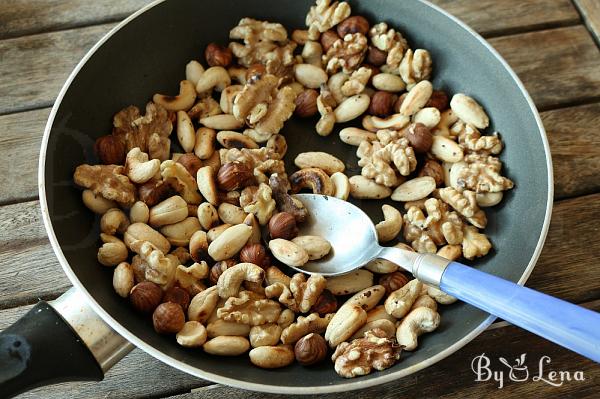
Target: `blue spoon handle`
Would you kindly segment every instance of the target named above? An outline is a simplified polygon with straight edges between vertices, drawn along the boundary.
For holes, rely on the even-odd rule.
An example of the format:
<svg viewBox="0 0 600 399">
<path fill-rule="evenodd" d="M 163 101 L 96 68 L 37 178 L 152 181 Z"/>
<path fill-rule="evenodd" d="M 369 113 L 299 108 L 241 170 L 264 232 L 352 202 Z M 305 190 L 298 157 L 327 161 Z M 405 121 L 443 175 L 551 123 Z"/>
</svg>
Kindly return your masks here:
<svg viewBox="0 0 600 399">
<path fill-rule="evenodd" d="M 440 287 L 443 291 L 485 311 L 508 321 L 533 333 L 556 343 L 595 361 L 600 363 L 600 313 L 595 312 L 522 286 L 513 283 L 456 262 L 451 262 L 444 271 L 441 280 Z"/>
</svg>

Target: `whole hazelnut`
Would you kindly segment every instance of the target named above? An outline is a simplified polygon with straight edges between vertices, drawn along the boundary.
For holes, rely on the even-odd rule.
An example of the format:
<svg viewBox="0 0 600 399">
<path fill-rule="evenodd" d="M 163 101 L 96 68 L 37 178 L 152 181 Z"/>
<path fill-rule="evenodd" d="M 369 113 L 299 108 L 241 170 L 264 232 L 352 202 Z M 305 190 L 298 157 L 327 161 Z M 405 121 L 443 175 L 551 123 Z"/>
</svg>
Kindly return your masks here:
<svg viewBox="0 0 600 399">
<path fill-rule="evenodd" d="M 171 302 L 175 303 L 181 306 L 184 311 L 187 311 L 190 301 L 190 296 L 188 292 L 180 287 L 175 286 L 168 289 L 164 294 L 162 299 L 162 303 Z"/>
<path fill-rule="evenodd" d="M 154 311 L 153 316 L 153 323 L 155 331 L 161 334 L 174 334 L 180 331 L 183 327 L 185 323 L 185 315 L 182 307 L 178 304 L 171 302 L 161 303 Z"/>
<path fill-rule="evenodd" d="M 269 231 L 271 239 L 281 238 L 283 239 L 290 240 L 297 236 L 298 230 L 295 217 L 290 213 L 286 212 L 282 212 L 273 216 L 270 220 L 268 224 Z"/>
<path fill-rule="evenodd" d="M 212 267 L 209 274 L 209 281 L 214 285 L 216 285 L 218 280 L 221 275 L 227 268 L 232 267 L 236 264 L 236 261 L 232 259 L 225 259 L 227 260 L 220 261 L 216 263 Z"/>
<path fill-rule="evenodd" d="M 420 177 L 424 176 L 428 176 L 433 177 L 436 183 L 436 186 L 441 186 L 444 182 L 444 172 L 443 168 L 440 163 L 432 159 L 425 160 L 425 162 L 418 175 Z"/>
<path fill-rule="evenodd" d="M 382 91 L 378 91 L 372 96 L 369 108 L 369 114 L 374 115 L 380 117 L 385 117 L 391 114 L 393 110 L 393 105 L 396 100 L 396 96 L 390 92 Z"/>
<path fill-rule="evenodd" d="M 120 165 L 124 164 L 126 153 L 126 149 L 125 144 L 116 137 L 112 135 L 105 135 L 97 139 L 94 146 L 94 150 L 101 162 L 101 163 L 109 165 Z"/>
<path fill-rule="evenodd" d="M 318 112 L 317 105 L 317 99 L 319 94 L 316 90 L 312 89 L 307 89 L 302 92 L 297 96 L 295 101 L 296 107 L 294 113 L 297 116 L 305 118 L 306 117 L 310 117 L 314 115 Z"/>
<path fill-rule="evenodd" d="M 414 123 L 409 126 L 406 132 L 406 137 L 415 151 L 415 152 L 420 153 L 424 153 L 428 152 L 431 148 L 433 141 L 433 137 L 429 129 L 424 124 L 418 123 Z"/>
<path fill-rule="evenodd" d="M 393 110 L 395 113 L 399 113 L 400 112 L 400 108 L 404 100 L 408 94 L 408 92 L 405 92 L 399 96 L 394 104 L 393 109 Z"/>
<path fill-rule="evenodd" d="M 178 158 L 177 162 L 183 165 L 190 174 L 191 176 L 196 177 L 197 171 L 202 167 L 202 163 L 201 159 L 196 156 L 195 154 L 191 153 L 187 153 L 182 155 Z"/>
<path fill-rule="evenodd" d="M 251 78 L 255 77 L 260 76 L 266 73 L 266 69 L 264 65 L 259 63 L 251 65 L 246 71 L 246 75 L 245 76 L 247 81 L 251 80 Z"/>
<path fill-rule="evenodd" d="M 340 38 L 344 38 L 348 34 L 360 33 L 367 36 L 370 26 L 370 25 L 367 19 L 361 16 L 352 16 L 347 18 L 343 21 L 337 25 L 337 32 Z"/>
<path fill-rule="evenodd" d="M 379 279 L 379 284 L 383 286 L 386 291 L 387 296 L 392 292 L 397 290 L 407 284 L 409 280 L 406 275 L 401 272 L 394 272 L 382 275 Z"/>
<path fill-rule="evenodd" d="M 254 182 L 254 176 L 252 170 L 244 164 L 240 162 L 228 162 L 221 166 L 216 177 L 218 187 L 222 190 L 227 191 L 233 191 L 246 186 Z"/>
<path fill-rule="evenodd" d="M 326 53 L 329 49 L 336 41 L 340 39 L 339 35 L 333 30 L 329 30 L 322 33 L 320 39 L 321 44 L 323 49 L 323 52 Z"/>
<path fill-rule="evenodd" d="M 226 67 L 230 65 L 232 61 L 233 57 L 231 49 L 225 47 L 213 42 L 208 45 L 205 50 L 205 57 L 207 62 L 209 66 L 219 66 Z"/>
<path fill-rule="evenodd" d="M 320 362 L 324 360 L 327 354 L 328 349 L 326 341 L 320 334 L 310 333 L 296 342 L 294 349 L 295 357 L 298 362 L 303 365 L 306 366 L 312 365 Z"/>
<path fill-rule="evenodd" d="M 266 250 L 264 246 L 260 244 L 256 243 L 257 244 L 248 244 L 242 248 L 239 254 L 240 262 L 246 262 L 254 264 L 263 267 L 266 256 Z"/>
<path fill-rule="evenodd" d="M 329 313 L 334 313 L 337 311 L 338 305 L 336 297 L 328 289 L 324 289 L 310 310 L 310 314 L 315 312 L 322 316 L 323 316 Z"/>
<path fill-rule="evenodd" d="M 449 98 L 447 94 L 443 91 L 439 90 L 434 90 L 429 100 L 425 105 L 425 107 L 432 107 L 436 108 L 441 112 L 447 110 L 449 106 Z"/>
<path fill-rule="evenodd" d="M 144 281 L 135 285 L 130 292 L 130 301 L 134 309 L 142 313 L 152 313 L 161 302 L 163 294 L 162 289 L 154 283 L 149 281 Z"/>
<path fill-rule="evenodd" d="M 387 52 L 381 50 L 374 46 L 369 46 L 369 47 L 366 59 L 367 62 L 375 66 L 381 66 L 385 64 L 387 59 Z"/>
<path fill-rule="evenodd" d="M 148 207 L 152 207 L 162 201 L 175 194 L 175 192 L 170 184 L 164 181 L 160 180 L 155 180 L 153 179 L 138 187 L 138 195 L 139 199 L 145 203 Z"/>
</svg>

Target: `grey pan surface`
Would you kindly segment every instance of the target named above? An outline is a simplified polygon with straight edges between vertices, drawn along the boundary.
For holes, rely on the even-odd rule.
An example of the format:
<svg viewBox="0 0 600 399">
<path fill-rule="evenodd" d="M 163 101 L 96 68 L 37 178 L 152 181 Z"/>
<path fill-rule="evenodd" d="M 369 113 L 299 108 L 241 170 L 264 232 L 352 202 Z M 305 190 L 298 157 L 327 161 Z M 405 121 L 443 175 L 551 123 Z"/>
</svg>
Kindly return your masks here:
<svg viewBox="0 0 600 399">
<path fill-rule="evenodd" d="M 421 337 L 418 351 L 403 354 L 403 360 L 388 370 L 350 381 L 338 377 L 329 362 L 315 368 L 305 368 L 298 365 L 270 371 L 253 368 L 246 356 L 229 359 L 207 356 L 200 350 L 187 350 L 177 345 L 173 337 L 158 336 L 153 330 L 149 320 L 134 313 L 126 301 L 115 295 L 111 284 L 112 270 L 100 266 L 96 260 L 98 241 L 98 220 L 82 205 L 80 192 L 71 181 L 76 165 L 96 162 L 92 149 L 95 138 L 110 132 L 113 113 L 132 103 L 142 108 L 155 92 L 175 93 L 184 74 L 185 64 L 192 59 L 203 60 L 204 46 L 213 41 L 228 43 L 227 33 L 243 16 L 282 22 L 289 30 L 304 27 L 304 17 L 312 1 L 285 0 L 224 1 L 168 0 L 155 2 L 126 20 L 100 41 L 80 63 L 65 85 L 51 114 L 44 137 L 40 160 L 40 195 L 44 220 L 55 252 L 71 281 L 88 296 L 94 309 L 122 335 L 154 356 L 173 366 L 202 378 L 247 389 L 291 393 L 320 393 L 362 388 L 396 379 L 431 365 L 462 347 L 492 323 L 493 317 L 461 302 L 442 309 L 442 323 L 437 332 Z M 515 181 L 516 188 L 508 193 L 501 205 L 488 212 L 490 221 L 486 231 L 496 248 L 489 256 L 470 264 L 485 271 L 522 284 L 528 277 L 539 255 L 548 227 L 552 201 L 552 169 L 546 137 L 533 103 L 516 77 L 499 55 L 468 27 L 430 4 L 420 1 L 350 1 L 354 14 L 366 15 L 370 21 L 386 21 L 406 35 L 412 48 L 426 48 L 431 52 L 434 63 L 434 85 L 451 93 L 462 92 L 470 94 L 484 106 L 491 118 L 490 131 L 501 131 L 506 147 L 502 157 L 507 175 Z M 292 119 L 282 129 L 290 147 L 287 159 L 293 159 L 298 152 L 318 149 L 330 152 L 345 160 L 349 175 L 358 174 L 354 148 L 341 143 L 337 135 L 340 125 L 330 137 L 324 138 L 314 134 L 314 120 Z M 380 202 L 356 201 L 376 221 L 380 220 Z"/>
</svg>

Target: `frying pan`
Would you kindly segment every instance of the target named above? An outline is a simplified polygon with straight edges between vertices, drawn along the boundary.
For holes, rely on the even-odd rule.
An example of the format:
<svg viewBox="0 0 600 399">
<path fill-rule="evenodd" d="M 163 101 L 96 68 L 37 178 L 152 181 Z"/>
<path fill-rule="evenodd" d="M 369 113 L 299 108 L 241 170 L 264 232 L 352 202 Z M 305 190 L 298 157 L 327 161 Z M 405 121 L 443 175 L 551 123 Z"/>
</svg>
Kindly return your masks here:
<svg viewBox="0 0 600 399">
<path fill-rule="evenodd" d="M 80 192 L 73 184 L 72 175 L 76 166 L 83 163 L 97 163 L 92 147 L 96 138 L 110 132 L 113 113 L 131 104 L 141 107 L 157 92 L 175 93 L 187 62 L 192 59 L 203 60 L 202 52 L 209 42 L 228 43 L 228 32 L 243 16 L 280 22 L 289 30 L 304 27 L 304 18 L 312 0 L 237 0 L 215 2 L 192 0 L 163 0 L 154 2 L 125 20 L 99 41 L 74 70 L 61 91 L 49 118 L 40 154 L 39 185 L 43 218 L 53 249 L 75 288 L 51 304 L 42 302 L 0 336 L 0 396 L 10 395 L 35 386 L 67 380 L 97 379 L 135 345 L 169 365 L 201 378 L 250 390 L 299 394 L 336 392 L 368 387 L 397 379 L 427 367 L 457 351 L 490 325 L 494 317 L 461 302 L 442 308 L 442 324 L 436 332 L 422 337 L 418 351 L 402 354 L 402 360 L 390 369 L 350 380 L 338 377 L 329 362 L 309 369 L 296 364 L 279 370 L 264 370 L 251 366 L 247 356 L 224 359 L 179 346 L 172 337 L 156 335 L 149 319 L 134 312 L 127 302 L 114 293 L 112 286 L 112 270 L 97 264 L 96 255 L 99 242 L 99 220 L 82 205 Z M 491 117 L 490 131 L 500 130 L 506 147 L 502 155 L 506 175 L 515 181 L 516 188 L 508 192 L 500 205 L 488 210 L 489 223 L 486 231 L 495 248 L 487 257 L 470 263 L 474 267 L 523 285 L 538 259 L 549 225 L 553 194 L 551 159 L 547 139 L 535 106 L 518 78 L 496 51 L 466 25 L 442 10 L 424 1 L 371 0 L 350 2 L 354 14 L 365 15 L 371 22 L 386 21 L 405 35 L 412 47 L 429 49 L 434 61 L 434 86 L 450 93 L 464 92 L 476 98 Z M 288 162 L 301 152 L 318 149 L 329 152 L 345 161 L 348 175 L 360 174 L 354 148 L 341 142 L 337 133 L 341 125 L 327 138 L 314 133 L 315 120 L 293 119 L 287 122 L 282 132 L 289 143 Z M 380 220 L 381 201 L 354 201 L 376 221 Z"/>
</svg>

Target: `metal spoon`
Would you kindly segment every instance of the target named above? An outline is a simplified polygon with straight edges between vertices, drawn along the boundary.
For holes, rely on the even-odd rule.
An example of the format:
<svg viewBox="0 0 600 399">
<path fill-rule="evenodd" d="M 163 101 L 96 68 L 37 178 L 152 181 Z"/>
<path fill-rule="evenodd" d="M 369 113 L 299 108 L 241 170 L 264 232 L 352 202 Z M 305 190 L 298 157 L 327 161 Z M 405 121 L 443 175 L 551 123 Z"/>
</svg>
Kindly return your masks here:
<svg viewBox="0 0 600 399">
<path fill-rule="evenodd" d="M 348 273 L 377 258 L 387 259 L 410 272 L 423 283 L 433 286 L 468 303 L 600 363 L 600 314 L 584 308 L 482 272 L 457 262 L 453 262 L 433 254 L 421 254 L 393 247 L 381 247 L 378 243 L 376 231 L 371 219 L 361 209 L 350 203 L 333 197 L 311 194 L 297 194 L 298 198 L 308 210 L 308 219 L 300 227 L 300 235 L 320 235 L 332 244 L 332 252 L 324 259 L 293 268 L 304 273 L 319 273 L 325 276 L 333 276 Z"/>
</svg>

